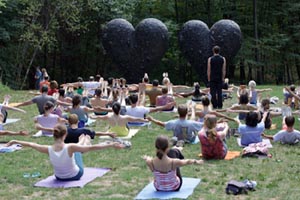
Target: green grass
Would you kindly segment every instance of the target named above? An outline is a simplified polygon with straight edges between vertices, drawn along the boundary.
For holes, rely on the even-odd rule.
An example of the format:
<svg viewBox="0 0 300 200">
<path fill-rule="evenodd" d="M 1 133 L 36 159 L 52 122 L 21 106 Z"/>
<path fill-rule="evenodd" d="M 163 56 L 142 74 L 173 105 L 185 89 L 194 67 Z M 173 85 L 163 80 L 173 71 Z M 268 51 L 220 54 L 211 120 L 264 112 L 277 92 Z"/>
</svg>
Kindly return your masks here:
<svg viewBox="0 0 300 200">
<path fill-rule="evenodd" d="M 0 180 L 1 184 L 0 191 L 0 199 L 97 199 L 133 199 L 144 186 L 152 179 L 152 175 L 141 158 L 145 154 L 155 156 L 154 142 L 155 138 L 162 133 L 171 137 L 172 133 L 167 131 L 153 124 L 150 128 L 142 128 L 139 132 L 132 140 L 133 145 L 131 149 L 118 150 L 110 149 L 94 152 L 90 152 L 83 155 L 85 166 L 92 167 L 107 167 L 112 168 L 112 171 L 90 183 L 81 189 L 53 189 L 37 188 L 33 187 L 34 183 L 52 174 L 52 169 L 46 155 L 37 152 L 29 148 L 24 148 L 20 151 L 0 155 Z M 228 161 L 209 161 L 200 166 L 191 165 L 182 168 L 182 174 L 186 177 L 193 177 L 202 179 L 201 183 L 196 188 L 192 195 L 189 199 L 193 200 L 200 199 L 300 199 L 300 191 L 299 187 L 300 177 L 299 159 L 300 151 L 299 146 L 293 146 L 277 144 L 273 143 L 273 147 L 269 152 L 274 156 L 270 159 L 238 158 Z M 33 135 L 36 131 L 34 128 L 33 118 L 37 113 L 37 109 L 35 105 L 24 107 L 28 114 L 21 114 L 9 111 L 9 118 L 22 118 L 19 122 L 4 127 L 9 130 L 15 130 L 26 129 Z M 227 181 L 232 179 L 239 180 L 243 180 L 247 178 L 258 182 L 256 191 L 251 192 L 247 195 L 231 196 L 225 195 L 225 188 Z M 20 102 L 32 98 L 28 91 L 12 91 L 1 86 L 1 96 L 8 93 L 12 95 L 11 102 Z M 0 141 L 8 141 L 11 139 L 20 139 L 37 142 L 41 144 L 52 144 L 52 138 L 37 138 L 17 136 L 2 136 Z M 196 145 L 186 145 L 183 152 L 186 158 L 197 158 L 197 154 L 200 153 L 200 144 Z M 282 87 L 276 86 L 263 86 L 273 88 L 272 92 L 263 94 L 263 96 L 277 96 L 282 98 Z M 173 118 L 173 114 L 159 113 L 153 113 L 154 117 L 165 121 Z M 236 138 L 232 137 L 227 141 L 228 146 L 230 150 L 242 150 L 237 146 Z M 36 171 L 41 172 L 41 178 L 23 178 L 23 173 Z M 105 124 L 102 122 L 97 122 L 93 130 L 104 130 Z M 281 127 L 281 117 L 273 118 L 273 123 L 277 123 L 277 127 Z M 231 100 L 226 100 L 225 105 L 229 105 L 236 101 L 235 97 Z M 275 134 L 276 130 L 265 132 L 268 134 Z M 300 129 L 298 119 L 296 123 L 296 128 Z M 282 106 L 280 101 L 276 106 Z M 96 138 L 94 143 L 99 142 Z M 232 127 L 237 126 L 230 123 Z M 180 102 L 186 101 L 181 99 Z"/>
</svg>

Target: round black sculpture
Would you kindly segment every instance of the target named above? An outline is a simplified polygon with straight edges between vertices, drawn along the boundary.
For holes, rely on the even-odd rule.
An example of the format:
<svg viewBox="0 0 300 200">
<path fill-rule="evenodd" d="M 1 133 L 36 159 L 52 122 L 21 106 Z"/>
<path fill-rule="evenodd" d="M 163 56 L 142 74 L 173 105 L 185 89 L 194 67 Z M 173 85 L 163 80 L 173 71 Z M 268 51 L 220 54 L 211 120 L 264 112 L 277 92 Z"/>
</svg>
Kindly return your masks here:
<svg viewBox="0 0 300 200">
<path fill-rule="evenodd" d="M 120 70 L 120 74 L 126 78 L 128 82 L 137 82 L 141 80 L 145 72 L 149 72 L 158 65 L 161 59 L 164 55 L 168 47 L 168 28 L 160 21 L 153 18 L 148 18 L 141 21 L 136 27 L 136 29 L 127 21 L 123 19 L 115 19 L 108 22 L 104 30 L 103 39 L 102 43 L 105 49 L 112 58 L 113 62 L 117 64 Z"/>
<path fill-rule="evenodd" d="M 202 80 L 207 84 L 207 61 L 210 56 L 212 56 L 212 48 L 216 45 L 220 46 L 221 50 L 220 54 L 225 57 L 228 63 L 232 60 L 239 50 L 241 46 L 242 34 L 240 28 L 238 24 L 231 20 L 221 20 L 217 22 L 212 26 L 210 31 L 205 23 L 199 20 L 192 20 L 185 23 L 179 34 L 179 42 L 182 53 L 196 70 Z"/>
</svg>

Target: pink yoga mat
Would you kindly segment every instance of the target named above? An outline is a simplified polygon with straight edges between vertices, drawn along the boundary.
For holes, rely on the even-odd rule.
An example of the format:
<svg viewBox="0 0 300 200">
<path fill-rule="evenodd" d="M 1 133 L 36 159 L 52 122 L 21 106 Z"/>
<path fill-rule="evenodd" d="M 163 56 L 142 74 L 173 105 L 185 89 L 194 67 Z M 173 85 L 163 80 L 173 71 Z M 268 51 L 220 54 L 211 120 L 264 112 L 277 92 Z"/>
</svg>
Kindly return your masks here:
<svg viewBox="0 0 300 200">
<path fill-rule="evenodd" d="M 39 187 L 54 188 L 65 188 L 78 187 L 82 188 L 83 187 L 88 183 L 92 181 L 98 177 L 100 177 L 107 173 L 107 172 L 111 170 L 107 168 L 84 168 L 84 173 L 80 180 L 72 181 L 60 181 L 56 179 L 54 175 L 50 176 L 49 177 L 38 182 L 33 186 Z"/>
</svg>

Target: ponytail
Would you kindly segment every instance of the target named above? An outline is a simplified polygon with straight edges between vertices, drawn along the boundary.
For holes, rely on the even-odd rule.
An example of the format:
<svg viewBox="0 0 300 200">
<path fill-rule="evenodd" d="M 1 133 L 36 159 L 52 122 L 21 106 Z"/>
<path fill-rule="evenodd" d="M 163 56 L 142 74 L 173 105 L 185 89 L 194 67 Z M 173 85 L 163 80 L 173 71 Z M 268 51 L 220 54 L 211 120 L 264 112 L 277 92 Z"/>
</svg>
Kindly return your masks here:
<svg viewBox="0 0 300 200">
<path fill-rule="evenodd" d="M 214 129 L 208 129 L 206 132 L 207 137 L 210 142 L 214 142 L 216 139 L 217 135 L 217 131 Z"/>
<path fill-rule="evenodd" d="M 161 160 L 164 154 L 162 150 L 161 149 L 157 149 L 157 151 L 156 156 Z"/>
</svg>

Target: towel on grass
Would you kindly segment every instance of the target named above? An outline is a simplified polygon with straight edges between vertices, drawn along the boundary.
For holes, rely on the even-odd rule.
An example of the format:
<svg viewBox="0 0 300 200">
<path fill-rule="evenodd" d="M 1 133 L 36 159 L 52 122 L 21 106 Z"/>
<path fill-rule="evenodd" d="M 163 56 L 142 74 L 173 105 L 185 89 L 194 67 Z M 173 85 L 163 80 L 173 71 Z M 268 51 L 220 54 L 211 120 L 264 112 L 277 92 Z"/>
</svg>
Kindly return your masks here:
<svg viewBox="0 0 300 200">
<path fill-rule="evenodd" d="M 14 151 L 22 149 L 22 145 L 18 144 L 14 144 L 8 147 L 3 146 L 7 143 L 0 143 L 0 153 L 5 153 L 14 152 Z"/>
<path fill-rule="evenodd" d="M 273 147 L 269 139 L 264 139 L 263 138 L 262 143 L 265 143 L 267 146 L 267 148 L 272 148 Z M 241 144 L 241 138 L 237 138 L 237 142 L 240 147 L 245 147 L 245 146 Z"/>
<path fill-rule="evenodd" d="M 182 199 L 186 199 L 191 195 L 198 184 L 200 183 L 201 179 L 191 178 L 187 178 L 183 177 L 183 181 L 181 189 L 179 191 L 171 192 L 166 192 L 158 191 L 154 188 L 153 181 L 146 186 L 135 198 L 136 200 L 143 199 L 170 199 L 175 198 Z"/>
<path fill-rule="evenodd" d="M 129 132 L 127 136 L 123 137 L 117 137 L 123 140 L 127 140 L 130 139 L 138 133 L 139 129 L 129 129 Z M 113 140 L 114 139 L 109 136 L 99 136 L 99 139 L 109 140 Z"/>
<path fill-rule="evenodd" d="M 224 159 L 225 160 L 230 160 L 240 156 L 241 152 L 237 151 L 228 151 Z M 197 155 L 200 156 L 198 157 L 202 158 L 202 154 L 201 153 Z"/>
<path fill-rule="evenodd" d="M 1 125 L 6 125 L 12 123 L 13 123 L 17 122 L 21 119 L 10 118 L 6 119 L 6 122 Z"/>
<path fill-rule="evenodd" d="M 84 172 L 83 175 L 80 180 L 68 181 L 60 181 L 56 179 L 54 175 L 48 177 L 34 184 L 34 186 L 38 187 L 55 188 L 65 188 L 78 187 L 82 188 L 88 183 L 99 177 L 103 176 L 105 174 L 111 170 L 107 168 L 84 168 Z"/>
</svg>

